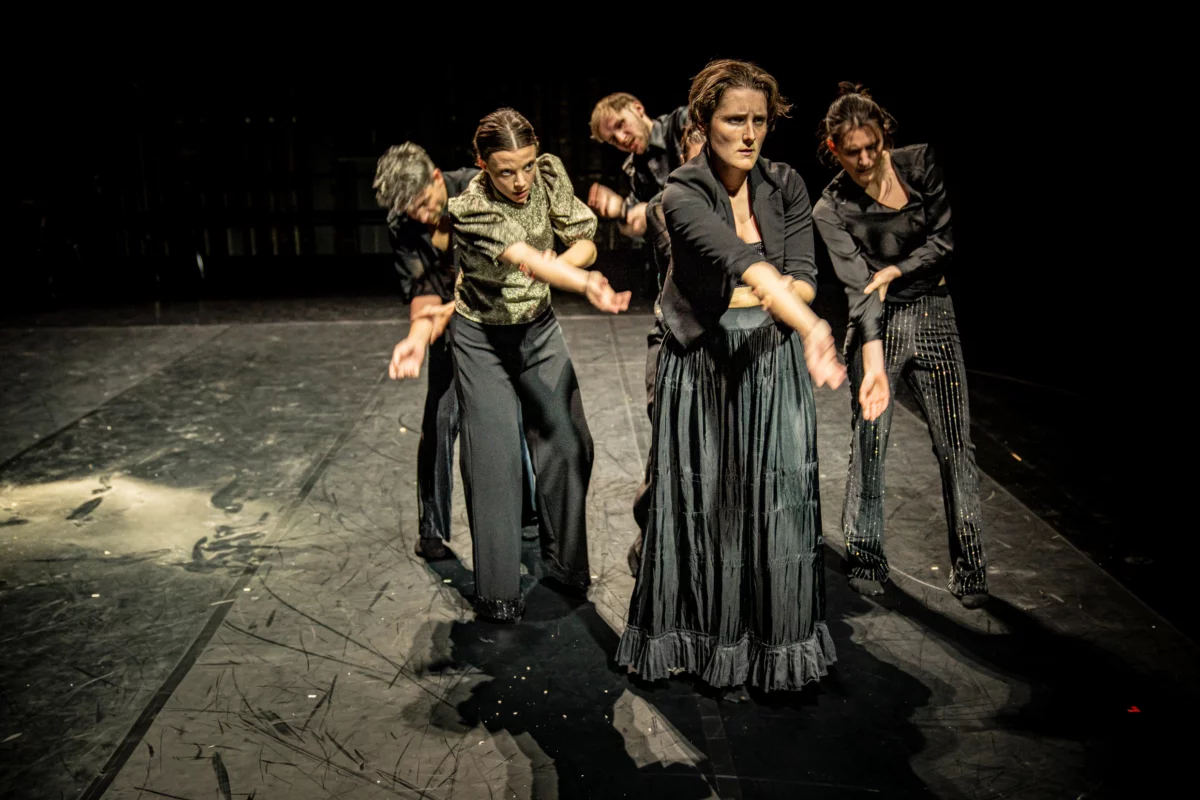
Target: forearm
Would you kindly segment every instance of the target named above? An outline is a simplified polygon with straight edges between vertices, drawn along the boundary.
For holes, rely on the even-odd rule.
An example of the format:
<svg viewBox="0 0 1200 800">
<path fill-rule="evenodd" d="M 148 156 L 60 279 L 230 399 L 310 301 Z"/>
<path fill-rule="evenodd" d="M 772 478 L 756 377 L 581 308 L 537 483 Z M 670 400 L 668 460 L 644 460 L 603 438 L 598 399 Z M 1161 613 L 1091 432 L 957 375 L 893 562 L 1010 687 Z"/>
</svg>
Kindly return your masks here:
<svg viewBox="0 0 1200 800">
<path fill-rule="evenodd" d="M 865 373 L 878 372 L 883 372 L 886 368 L 884 357 L 882 340 L 876 339 L 866 343 L 862 346 L 863 366 Z"/>
<path fill-rule="evenodd" d="M 590 267 L 595 261 L 597 257 L 597 250 L 594 243 L 589 240 L 580 240 L 571 245 L 558 259 L 574 267 L 583 268 Z"/>
<path fill-rule="evenodd" d="M 771 314 L 800 333 L 802 337 L 807 337 L 820 320 L 807 304 L 800 299 L 799 290 L 791 290 L 779 272 L 768 262 L 758 262 L 749 267 L 743 274 L 742 278 L 745 283 L 755 290 L 770 307 Z"/>
<path fill-rule="evenodd" d="M 815 297 L 816 291 L 812 285 L 804 281 L 797 280 L 792 282 L 790 288 L 800 301 L 809 305 L 814 301 Z"/>
<path fill-rule="evenodd" d="M 524 265 L 536 278 L 555 288 L 581 294 L 586 292 L 588 272 L 569 262 L 564 257 L 549 258 L 525 243 L 519 243 L 509 247 L 501 256 L 500 261 L 515 266 Z M 586 242 L 592 249 L 592 257 L 594 260 L 594 245 L 590 242 Z M 573 250 L 584 242 L 578 242 L 570 248 Z"/>
<path fill-rule="evenodd" d="M 427 294 L 414 297 L 410 305 L 410 320 L 415 321 L 422 316 L 423 312 L 431 307 L 441 305 L 443 301 L 439 296 Z"/>
<path fill-rule="evenodd" d="M 421 348 L 427 347 L 430 343 L 434 329 L 434 322 L 428 317 L 422 317 L 411 321 L 409 331 L 406 338 Z"/>
</svg>

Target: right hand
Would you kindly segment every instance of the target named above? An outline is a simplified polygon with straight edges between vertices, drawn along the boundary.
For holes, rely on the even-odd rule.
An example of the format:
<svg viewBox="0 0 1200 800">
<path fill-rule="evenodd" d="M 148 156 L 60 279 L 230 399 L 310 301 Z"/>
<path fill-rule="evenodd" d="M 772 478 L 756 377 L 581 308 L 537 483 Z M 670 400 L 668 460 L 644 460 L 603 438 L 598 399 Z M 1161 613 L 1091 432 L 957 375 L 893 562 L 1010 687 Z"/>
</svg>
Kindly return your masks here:
<svg viewBox="0 0 1200 800">
<path fill-rule="evenodd" d="M 594 210 L 601 217 L 612 219 L 621 218 L 624 205 L 624 200 L 617 192 L 599 183 L 593 183 L 589 190 L 588 199 L 588 206 Z"/>
<path fill-rule="evenodd" d="M 860 388 L 858 400 L 865 420 L 873 421 L 879 418 L 887 407 L 890 400 L 890 388 L 886 373 L 882 370 L 865 371 Z"/>
<path fill-rule="evenodd" d="M 830 326 L 824 320 L 820 320 L 804 339 L 804 348 L 806 363 L 817 388 L 828 384 L 831 389 L 837 389 L 845 379 L 846 375 L 845 367 L 838 361 L 836 347 Z"/>
<path fill-rule="evenodd" d="M 419 377 L 425 354 L 425 347 L 420 345 L 412 339 L 406 338 L 395 346 L 388 370 L 390 378 L 394 380 Z"/>
<path fill-rule="evenodd" d="M 617 293 L 613 290 L 608 281 L 601 273 L 593 271 L 588 273 L 585 291 L 586 297 L 593 306 L 602 311 L 615 314 L 627 309 L 631 298 L 631 291 Z"/>
</svg>

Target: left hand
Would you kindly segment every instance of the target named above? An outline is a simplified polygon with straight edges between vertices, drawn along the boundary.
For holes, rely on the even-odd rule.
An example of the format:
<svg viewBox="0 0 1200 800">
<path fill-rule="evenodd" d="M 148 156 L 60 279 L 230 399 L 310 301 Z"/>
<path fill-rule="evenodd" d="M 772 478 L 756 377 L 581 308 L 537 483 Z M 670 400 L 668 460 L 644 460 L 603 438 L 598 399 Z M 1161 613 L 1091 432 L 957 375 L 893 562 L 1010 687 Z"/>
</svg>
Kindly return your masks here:
<svg viewBox="0 0 1200 800">
<path fill-rule="evenodd" d="M 870 294 L 878 289 L 881 302 L 885 300 L 888 286 L 892 281 L 902 276 L 902 273 L 898 267 L 894 266 L 889 266 L 877 272 L 876 272 L 864 290 L 864 294 Z"/>
</svg>

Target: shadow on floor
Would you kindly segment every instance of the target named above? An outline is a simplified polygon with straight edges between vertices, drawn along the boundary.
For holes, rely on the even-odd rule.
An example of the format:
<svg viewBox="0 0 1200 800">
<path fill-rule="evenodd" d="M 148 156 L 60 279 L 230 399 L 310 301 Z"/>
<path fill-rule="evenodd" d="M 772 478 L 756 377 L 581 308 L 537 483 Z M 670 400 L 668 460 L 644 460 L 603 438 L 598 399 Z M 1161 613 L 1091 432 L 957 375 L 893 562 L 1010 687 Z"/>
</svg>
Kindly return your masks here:
<svg viewBox="0 0 1200 800">
<path fill-rule="evenodd" d="M 1089 788 L 1082 798 L 1146 796 L 1155 789 L 1182 785 L 1184 767 L 1189 766 L 1191 737 L 1178 733 L 1192 728 L 1200 708 L 1194 692 L 1177 683 L 1140 675 L 1119 656 L 1077 637 L 1055 631 L 1001 598 L 993 597 L 981 612 L 1002 625 L 1003 631 L 979 632 L 930 608 L 892 583 L 878 600 L 881 606 L 903 616 L 954 650 L 961 661 L 979 671 L 1003 677 L 1013 688 L 1009 703 L 985 722 L 987 728 L 1011 731 L 1044 741 L 1043 755 L 1052 759 L 1057 751 L 1067 754 L 1086 777 Z"/>
<path fill-rule="evenodd" d="M 746 702 L 712 701 L 712 694 L 684 679 L 647 684 L 631 679 L 612 663 L 619 638 L 590 603 L 564 597 L 538 581 L 536 545 L 525 547 L 524 561 L 532 575 L 526 582 L 526 617 L 514 627 L 476 621 L 443 625 L 432 633 L 435 652 L 442 647 L 444 658 L 430 670 L 478 671 L 490 678 L 451 700 L 460 718 L 434 718 L 433 725 L 457 732 L 481 724 L 492 733 L 507 732 L 517 743 L 534 767 L 532 797 L 587 798 L 708 798 L 730 770 L 736 774 L 736 793 L 722 795 L 761 798 L 888 796 L 931 796 L 908 762 L 923 746 L 923 738 L 909 716 L 932 695 L 924 684 L 849 642 L 850 626 L 840 618 L 829 621 L 839 652 L 839 662 L 820 685 L 811 684 L 803 692 L 766 696 L 754 692 Z M 665 728 L 654 715 L 678 732 L 699 764 L 661 763 L 646 744 Z M 474 592 L 472 575 L 457 559 L 429 564 L 433 570 L 467 598 Z M 842 588 L 845 581 L 837 581 L 829 607 L 851 614 L 868 610 L 870 605 Z M 651 729 L 635 730 L 628 703 L 618 703 L 627 690 L 652 710 L 637 720 Z M 702 705 L 717 712 L 721 720 L 702 719 Z M 724 738 L 718 754 L 709 743 Z M 871 735 L 864 735 L 865 719 L 871 719 Z"/>
</svg>

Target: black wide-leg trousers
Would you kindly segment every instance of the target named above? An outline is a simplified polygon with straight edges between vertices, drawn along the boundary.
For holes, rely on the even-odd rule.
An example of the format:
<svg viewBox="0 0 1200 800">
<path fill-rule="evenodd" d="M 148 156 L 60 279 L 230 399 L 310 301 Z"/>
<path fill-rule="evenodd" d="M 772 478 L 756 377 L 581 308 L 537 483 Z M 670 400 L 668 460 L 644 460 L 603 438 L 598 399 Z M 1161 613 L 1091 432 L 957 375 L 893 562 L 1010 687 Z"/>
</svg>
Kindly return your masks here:
<svg viewBox="0 0 1200 800">
<path fill-rule="evenodd" d="M 460 453 L 468 515 L 473 537 L 477 611 L 495 619 L 516 619 L 523 611 L 519 583 L 522 518 L 522 475 L 519 415 L 523 418 L 536 484 L 541 550 L 548 574 L 566 585 L 584 590 L 590 583 L 586 530 L 586 497 L 593 461 L 593 442 L 584 415 L 577 378 L 560 327 L 551 309 L 533 322 L 516 325 L 485 325 L 456 314 L 452 322 L 452 339 L 462 420 Z"/>
<path fill-rule="evenodd" d="M 419 537 L 427 539 L 450 540 L 454 446 L 460 430 L 460 413 L 450 335 L 446 334 L 429 345 L 426 359 L 427 387 L 417 459 L 417 472 L 419 523 Z M 534 478 L 524 436 L 519 438 L 525 477 L 523 488 L 523 519 L 532 519 L 536 506 L 533 498 Z"/>
<path fill-rule="evenodd" d="M 861 345 L 854 328 L 848 334 L 845 355 L 850 374 L 852 405 L 852 431 L 850 461 L 842 521 L 851 578 L 886 581 L 889 569 L 883 546 L 884 508 L 884 465 L 894 405 L 896 380 L 905 379 L 926 418 L 941 473 L 951 561 L 949 588 L 956 596 L 987 591 L 986 560 L 981 535 L 979 474 L 971 439 L 966 375 L 952 301 L 947 294 L 934 294 L 910 303 L 884 303 L 884 350 L 888 381 L 893 388 L 893 401 L 875 422 L 865 422 L 857 399 L 863 376 Z"/>
</svg>

